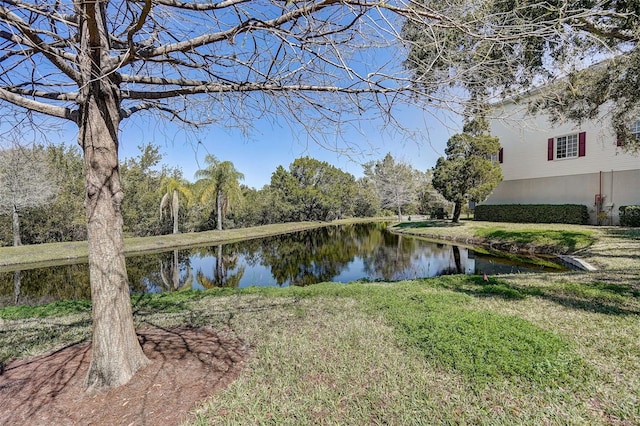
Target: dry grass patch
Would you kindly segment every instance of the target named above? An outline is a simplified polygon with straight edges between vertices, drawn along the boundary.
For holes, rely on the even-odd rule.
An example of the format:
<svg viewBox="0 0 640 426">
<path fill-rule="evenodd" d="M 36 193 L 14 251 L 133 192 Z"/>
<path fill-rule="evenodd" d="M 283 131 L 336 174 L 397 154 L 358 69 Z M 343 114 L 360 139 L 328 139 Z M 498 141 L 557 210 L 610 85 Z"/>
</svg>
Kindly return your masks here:
<svg viewBox="0 0 640 426">
<path fill-rule="evenodd" d="M 91 331 L 90 313 L 83 313 L 56 317 L 20 319 L 0 319 L 0 367 L 9 359 L 17 357 L 21 358 L 43 354 L 53 349 L 57 349 L 89 339 Z"/>
</svg>

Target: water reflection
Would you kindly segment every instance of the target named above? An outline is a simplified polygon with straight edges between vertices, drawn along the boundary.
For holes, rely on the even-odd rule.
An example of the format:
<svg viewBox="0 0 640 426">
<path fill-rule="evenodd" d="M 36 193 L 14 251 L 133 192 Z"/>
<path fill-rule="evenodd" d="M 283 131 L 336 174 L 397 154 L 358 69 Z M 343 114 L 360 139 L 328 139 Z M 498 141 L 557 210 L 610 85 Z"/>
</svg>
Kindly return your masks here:
<svg viewBox="0 0 640 426">
<path fill-rule="evenodd" d="M 173 251 L 165 254 L 165 258 L 160 258 L 160 276 L 162 284 L 161 291 L 171 291 L 191 288 L 193 284 L 193 276 L 191 272 L 190 262 L 188 257 L 184 258 L 182 262 L 180 262 L 180 253 L 177 249 Z M 185 273 L 181 275 L 181 265 Z M 148 281 L 147 286 L 153 283 Z M 187 254 L 184 252 L 183 257 Z"/>
<path fill-rule="evenodd" d="M 14 270 L 14 305 L 18 305 L 20 301 L 21 287 L 21 272 L 20 270 L 16 270 L 15 272 Z"/>
<path fill-rule="evenodd" d="M 196 271 L 196 281 L 199 286 L 204 289 L 208 289 L 216 287 L 238 287 L 240 282 L 244 275 L 245 265 L 238 266 L 238 262 L 239 258 L 237 253 L 233 252 L 230 253 L 230 247 L 222 245 L 215 246 L 214 267 L 210 276 L 206 274 L 201 267 Z M 211 257 L 210 249 L 201 249 L 198 254 L 200 259 Z"/>
<path fill-rule="evenodd" d="M 45 304 L 56 300 L 85 299 L 90 298 L 90 291 L 88 275 L 88 267 L 85 263 L 77 265 L 68 265 L 45 268 L 41 268 L 26 270 L 20 270 L 0 273 L 0 306 L 15 304 Z"/>
<path fill-rule="evenodd" d="M 236 243 L 139 256 L 127 258 L 127 265 L 132 292 L 159 292 L 195 288 L 266 286 L 302 286 L 325 281 L 348 282 L 358 280 L 383 280 L 387 281 L 452 274 L 513 273 L 536 271 L 541 269 L 528 264 L 510 262 L 501 258 L 478 254 L 467 248 L 432 242 L 388 232 L 384 224 L 356 224 L 328 227 Z M 11 272 L 0 273 L 0 304 L 25 303 L 44 303 L 52 300 L 90 298 L 87 265 L 78 264 Z"/>
</svg>

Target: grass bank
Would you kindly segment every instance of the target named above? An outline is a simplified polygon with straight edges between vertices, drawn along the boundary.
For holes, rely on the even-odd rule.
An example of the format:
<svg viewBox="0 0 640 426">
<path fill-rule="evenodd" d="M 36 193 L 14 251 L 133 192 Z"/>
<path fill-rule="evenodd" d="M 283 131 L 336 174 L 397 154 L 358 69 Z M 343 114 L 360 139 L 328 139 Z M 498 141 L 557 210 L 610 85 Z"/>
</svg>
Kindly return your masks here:
<svg viewBox="0 0 640 426">
<path fill-rule="evenodd" d="M 559 224 L 521 224 L 472 221 L 462 221 L 457 224 L 441 221 L 412 221 L 398 224 L 391 229 L 397 232 L 438 240 L 451 241 L 469 245 L 476 245 L 512 253 L 539 254 L 570 254 L 581 258 L 602 270 L 613 271 L 640 270 L 640 229 L 608 226 L 594 226 Z"/>
<path fill-rule="evenodd" d="M 520 224 L 485 222 L 465 221 L 454 223 L 435 220 L 431 221 L 419 221 L 398 223 L 393 229 L 397 232 L 433 238 L 463 242 L 470 244 L 490 246 L 497 249 L 501 248 L 513 252 L 544 253 L 570 253 L 591 246 L 601 235 L 595 227 L 576 226 L 572 225 L 536 224 Z"/>
</svg>

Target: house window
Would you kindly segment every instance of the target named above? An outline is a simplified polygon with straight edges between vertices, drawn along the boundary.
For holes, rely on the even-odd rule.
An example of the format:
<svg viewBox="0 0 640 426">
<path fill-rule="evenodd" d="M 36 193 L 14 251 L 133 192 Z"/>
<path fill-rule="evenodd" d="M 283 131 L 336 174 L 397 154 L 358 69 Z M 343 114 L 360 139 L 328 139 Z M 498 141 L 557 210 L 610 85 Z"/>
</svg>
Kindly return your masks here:
<svg viewBox="0 0 640 426">
<path fill-rule="evenodd" d="M 556 138 L 556 159 L 571 158 L 578 156 L 578 137 L 577 133 L 572 135 L 564 136 Z"/>
<path fill-rule="evenodd" d="M 501 147 L 497 153 L 491 154 L 487 156 L 487 159 L 494 163 L 498 162 L 499 163 L 503 163 L 503 156 L 504 156 L 503 152 L 503 148 Z"/>
<path fill-rule="evenodd" d="M 552 161 L 556 159 L 561 159 L 583 157 L 586 155 L 586 132 L 579 132 L 581 133 L 554 138 L 549 138 L 547 142 L 547 160 Z"/>
</svg>

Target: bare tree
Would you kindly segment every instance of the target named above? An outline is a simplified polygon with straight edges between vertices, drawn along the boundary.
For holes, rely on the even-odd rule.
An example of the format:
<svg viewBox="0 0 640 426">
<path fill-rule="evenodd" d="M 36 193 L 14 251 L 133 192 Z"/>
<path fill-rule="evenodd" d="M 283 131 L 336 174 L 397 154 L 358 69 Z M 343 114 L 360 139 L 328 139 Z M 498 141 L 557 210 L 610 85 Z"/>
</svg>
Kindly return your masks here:
<svg viewBox="0 0 640 426">
<path fill-rule="evenodd" d="M 215 124 L 227 126 L 250 126 L 256 118 L 269 114 L 285 117 L 302 126 L 322 144 L 322 134 L 337 133 L 352 120 L 382 115 L 396 125 L 391 106 L 404 101 L 415 105 L 428 99 L 411 95 L 424 88 L 427 81 L 416 83 L 396 66 L 407 56 L 401 45 L 388 46 L 399 38 L 400 19 L 409 19 L 438 33 L 455 28 L 477 38 L 489 37 L 464 21 L 458 22 L 450 8 L 414 8 L 414 2 L 353 0 L 310 0 L 295 2 L 276 0 L 222 0 L 218 2 L 155 0 L 86 1 L 82 0 L 3 0 L 0 4 L 0 97 L 5 117 L 15 117 L 15 127 L 40 119 L 33 112 L 76 124 L 86 166 L 86 204 L 91 292 L 93 303 L 93 343 L 92 358 L 86 384 L 89 389 L 116 386 L 127 382 L 138 370 L 149 362 L 140 348 L 134 328 L 123 250 L 121 202 L 124 196 L 120 181 L 118 162 L 119 131 L 122 120 L 146 111 L 190 125 Z M 554 22 L 522 27 L 539 38 L 556 31 L 573 9 Z M 448 76 L 429 83 L 430 105 L 438 105 L 438 95 L 454 77 Z M 512 24 L 509 33 L 489 34 L 494 43 L 517 36 L 517 25 Z M 442 106 L 454 108 L 447 97 L 439 99 Z"/>
<path fill-rule="evenodd" d="M 369 163 L 364 165 L 364 172 L 365 176 L 372 180 L 376 189 L 382 207 L 393 209 L 397 212 L 399 220 L 402 220 L 402 212 L 405 207 L 412 204 L 417 200 L 418 190 L 418 179 L 420 174 L 408 164 L 401 162 L 396 162 L 394 158 L 388 153 L 383 160 Z"/>
<path fill-rule="evenodd" d="M 46 154 L 38 148 L 31 149 L 14 144 L 12 148 L 0 151 L 0 213 L 8 213 L 12 215 L 13 233 L 13 246 L 21 245 L 20 226 L 20 214 L 24 209 L 43 206 L 49 202 L 57 191 L 46 161 Z"/>
</svg>

